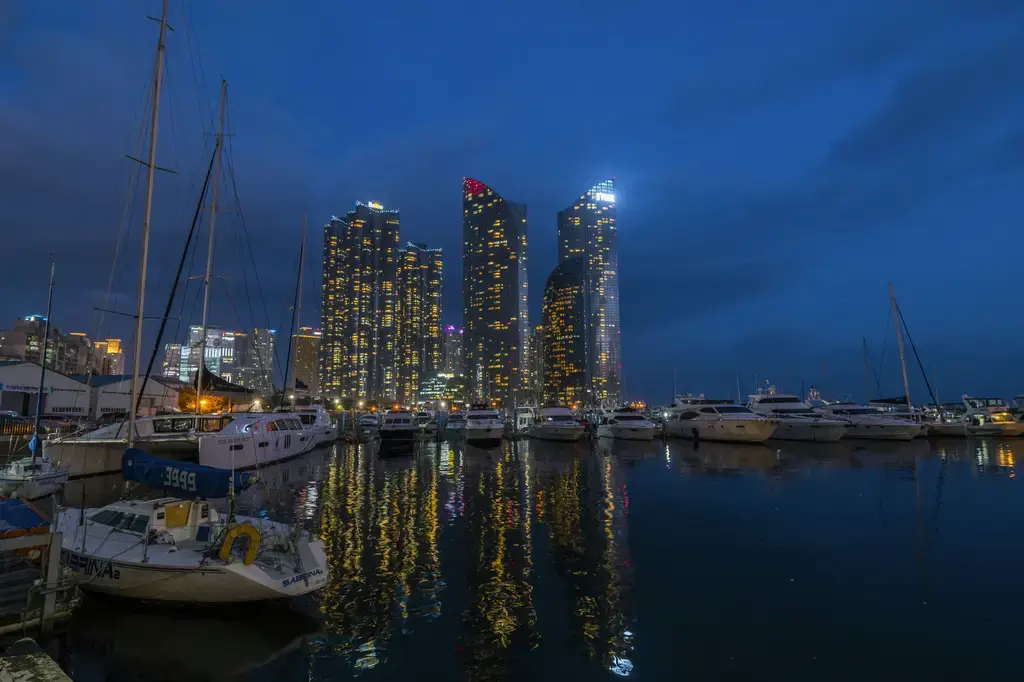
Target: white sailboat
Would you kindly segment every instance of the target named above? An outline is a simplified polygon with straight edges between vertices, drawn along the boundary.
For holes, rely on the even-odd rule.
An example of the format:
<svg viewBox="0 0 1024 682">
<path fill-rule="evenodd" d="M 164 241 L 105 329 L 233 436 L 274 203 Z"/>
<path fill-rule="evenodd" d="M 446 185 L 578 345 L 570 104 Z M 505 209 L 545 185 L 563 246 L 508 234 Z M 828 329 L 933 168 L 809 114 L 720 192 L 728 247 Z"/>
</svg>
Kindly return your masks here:
<svg viewBox="0 0 1024 682">
<path fill-rule="evenodd" d="M 51 495 L 66 484 L 69 474 L 68 468 L 62 467 L 41 452 L 41 419 L 45 397 L 46 353 L 49 330 L 55 272 L 55 263 L 51 263 L 47 309 L 40 360 L 40 379 L 37 398 L 34 433 L 29 445 L 31 455 L 10 462 L 5 469 L 0 470 L 0 496 L 18 497 L 24 499 L 33 500 Z"/>
<path fill-rule="evenodd" d="M 121 470 L 125 480 L 172 492 L 177 496 L 146 500 L 122 500 L 98 509 L 68 509 L 58 513 L 54 530 L 63 533 L 62 563 L 79 576 L 82 589 L 142 600 L 199 604 L 262 601 L 300 596 L 321 588 L 328 582 L 329 571 L 322 541 L 306 531 L 257 517 L 235 516 L 230 510 L 235 492 L 243 490 L 256 480 L 254 475 L 176 461 L 155 459 L 133 447 L 124 452 Z M 209 503 L 210 498 L 229 498 L 229 512 L 224 516 Z"/>
</svg>

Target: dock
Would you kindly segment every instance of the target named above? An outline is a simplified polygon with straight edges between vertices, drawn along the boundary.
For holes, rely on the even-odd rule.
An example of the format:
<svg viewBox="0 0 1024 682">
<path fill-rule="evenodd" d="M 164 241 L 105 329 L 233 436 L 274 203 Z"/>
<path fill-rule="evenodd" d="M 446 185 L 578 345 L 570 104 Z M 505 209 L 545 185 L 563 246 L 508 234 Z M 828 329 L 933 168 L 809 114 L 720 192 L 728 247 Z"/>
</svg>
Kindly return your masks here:
<svg viewBox="0 0 1024 682">
<path fill-rule="evenodd" d="M 24 638 L 11 645 L 0 657 L 0 682 L 71 682 L 71 678 L 66 675 L 52 658 L 40 648 L 36 642 L 28 638 Z"/>
</svg>

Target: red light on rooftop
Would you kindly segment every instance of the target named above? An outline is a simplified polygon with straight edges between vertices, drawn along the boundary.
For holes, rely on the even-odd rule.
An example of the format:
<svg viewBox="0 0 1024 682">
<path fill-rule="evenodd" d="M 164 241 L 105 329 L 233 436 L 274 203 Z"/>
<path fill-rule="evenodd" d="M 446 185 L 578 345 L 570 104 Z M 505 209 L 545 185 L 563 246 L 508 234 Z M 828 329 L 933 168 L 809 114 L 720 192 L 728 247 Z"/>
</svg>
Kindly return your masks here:
<svg viewBox="0 0 1024 682">
<path fill-rule="evenodd" d="M 477 180 L 470 178 L 464 178 L 464 191 L 471 194 L 479 194 L 484 192 L 487 188 L 487 186 Z"/>
</svg>

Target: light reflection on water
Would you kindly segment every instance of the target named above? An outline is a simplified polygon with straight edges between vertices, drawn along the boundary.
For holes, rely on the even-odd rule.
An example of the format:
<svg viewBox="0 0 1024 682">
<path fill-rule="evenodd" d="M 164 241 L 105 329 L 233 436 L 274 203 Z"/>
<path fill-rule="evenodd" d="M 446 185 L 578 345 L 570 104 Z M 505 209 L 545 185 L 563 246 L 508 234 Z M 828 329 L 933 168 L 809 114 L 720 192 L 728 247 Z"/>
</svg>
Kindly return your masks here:
<svg viewBox="0 0 1024 682">
<path fill-rule="evenodd" d="M 1014 489 L 1015 452 L 1024 451 L 1024 441 L 918 441 L 907 443 L 776 443 L 753 445 L 611 442 L 571 445 L 523 441 L 492 450 L 420 443 L 415 456 L 379 458 L 371 446 L 338 446 L 335 451 L 267 468 L 264 485 L 242 500 L 266 514 L 322 527 L 332 577 L 326 590 L 299 605 L 316 614 L 311 626 L 286 626 L 271 608 L 263 625 L 285 640 L 276 658 L 264 642 L 254 651 L 243 644 L 261 630 L 259 617 L 224 627 L 223 644 L 241 659 L 232 675 L 252 680 L 379 678 L 383 679 L 494 680 L 757 678 L 767 663 L 792 672 L 840 677 L 896 664 L 934 660 L 937 674 L 957 670 L 956 642 L 963 618 L 1004 625 L 1012 632 L 1012 597 L 985 584 L 965 586 L 963 576 L 979 561 L 1003 571 L 1019 566 L 1023 553 L 988 522 L 997 517 L 1007 530 L 1024 519 L 1024 509 Z M 101 660 L 72 633 L 69 654 L 80 669 L 107 670 L 81 679 L 135 679 L 118 673 L 141 665 L 112 657 Z M 151 628 L 172 627 L 187 641 L 189 620 L 158 613 L 147 617 Z M 90 483 L 107 495 L 116 482 Z M 988 657 L 990 676 L 1006 670 Z M 849 661 L 849 646 L 859 646 L 856 662 Z M 210 680 L 231 677 L 211 670 Z M 119 638 L 113 628 L 102 637 Z"/>
</svg>

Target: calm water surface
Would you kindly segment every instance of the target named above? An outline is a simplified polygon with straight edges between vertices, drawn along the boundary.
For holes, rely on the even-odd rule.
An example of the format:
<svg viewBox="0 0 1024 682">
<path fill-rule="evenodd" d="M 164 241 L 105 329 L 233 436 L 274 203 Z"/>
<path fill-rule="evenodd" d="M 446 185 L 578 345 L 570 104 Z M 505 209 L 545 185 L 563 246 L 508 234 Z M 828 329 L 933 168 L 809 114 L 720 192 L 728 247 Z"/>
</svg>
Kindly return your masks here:
<svg viewBox="0 0 1024 682">
<path fill-rule="evenodd" d="M 333 578 L 323 593 L 288 607 L 266 606 L 201 611 L 143 607 L 103 598 L 90 599 L 52 649 L 76 680 L 501 680 L 577 680 L 852 679 L 1020 679 L 1017 644 L 1021 636 L 1024 499 L 1014 466 L 1024 452 L 1022 441 L 728 445 L 683 442 L 563 444 L 524 442 L 497 451 L 425 446 L 414 457 L 379 459 L 371 448 L 350 446 L 269 468 L 266 488 L 249 491 L 246 502 L 274 515 L 322 526 Z M 83 493 L 89 504 L 103 503 L 120 490 L 117 478 L 88 481 Z"/>
</svg>

